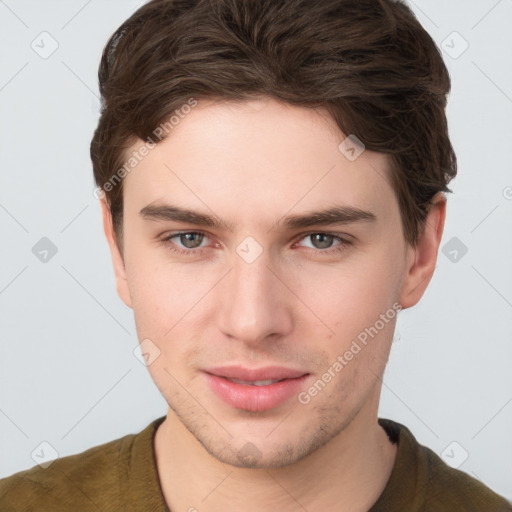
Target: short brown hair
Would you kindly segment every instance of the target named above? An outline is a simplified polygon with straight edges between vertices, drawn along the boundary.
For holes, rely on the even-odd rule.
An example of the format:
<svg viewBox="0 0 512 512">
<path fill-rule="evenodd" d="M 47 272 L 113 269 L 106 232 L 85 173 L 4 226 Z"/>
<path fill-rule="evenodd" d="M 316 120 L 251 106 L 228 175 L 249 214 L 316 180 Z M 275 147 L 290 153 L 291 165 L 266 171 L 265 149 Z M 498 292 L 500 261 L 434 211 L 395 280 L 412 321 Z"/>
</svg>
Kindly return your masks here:
<svg viewBox="0 0 512 512">
<path fill-rule="evenodd" d="M 91 155 L 96 184 L 104 189 L 112 214 L 118 242 L 122 243 L 122 180 L 115 186 L 103 187 L 125 163 L 127 148 L 138 138 L 155 143 L 154 130 L 192 98 L 220 98 L 238 101 L 267 97 L 304 107 L 324 107 L 345 135 L 354 134 L 368 149 L 390 154 L 392 183 L 400 208 L 404 238 L 414 246 L 433 198 L 437 192 L 451 192 L 447 186 L 456 173 L 456 157 L 449 139 L 445 109 L 450 86 L 450 78 L 438 48 L 407 5 L 397 0 L 173 0 L 152 0 L 140 8 L 116 30 L 105 47 L 99 69 L 99 83 L 102 100 L 101 116 L 91 143 Z"/>
</svg>

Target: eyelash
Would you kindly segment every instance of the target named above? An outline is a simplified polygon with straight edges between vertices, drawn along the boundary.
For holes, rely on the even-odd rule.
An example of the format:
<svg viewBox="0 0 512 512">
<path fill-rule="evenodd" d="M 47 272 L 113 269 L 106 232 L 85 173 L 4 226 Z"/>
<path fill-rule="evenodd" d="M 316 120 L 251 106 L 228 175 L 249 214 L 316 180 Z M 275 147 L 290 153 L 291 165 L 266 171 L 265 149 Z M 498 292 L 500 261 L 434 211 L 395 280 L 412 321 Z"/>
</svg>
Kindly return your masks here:
<svg viewBox="0 0 512 512">
<path fill-rule="evenodd" d="M 161 239 L 161 243 L 170 249 L 174 253 L 184 256 L 189 256 L 200 255 L 205 247 L 197 249 L 182 249 L 176 246 L 171 240 L 181 235 L 192 234 L 202 235 L 208 238 L 207 233 L 200 231 L 180 231 L 168 235 Z M 334 240 L 338 240 L 340 244 L 332 248 L 324 249 L 315 249 L 307 248 L 317 253 L 330 255 L 343 252 L 352 242 L 346 239 L 331 233 L 315 231 L 301 235 L 300 241 L 312 235 L 318 234 L 332 236 Z"/>
</svg>

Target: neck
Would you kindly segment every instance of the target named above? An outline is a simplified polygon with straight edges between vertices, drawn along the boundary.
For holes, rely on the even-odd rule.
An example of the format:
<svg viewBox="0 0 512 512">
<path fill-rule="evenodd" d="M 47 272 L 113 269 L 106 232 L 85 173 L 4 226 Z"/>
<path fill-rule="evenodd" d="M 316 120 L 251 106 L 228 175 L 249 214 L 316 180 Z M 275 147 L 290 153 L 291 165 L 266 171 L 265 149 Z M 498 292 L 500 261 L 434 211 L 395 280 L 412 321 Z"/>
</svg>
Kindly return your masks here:
<svg viewBox="0 0 512 512">
<path fill-rule="evenodd" d="M 235 467 L 221 462 L 208 453 L 171 410 L 156 432 L 154 442 L 159 478 L 165 500 L 170 510 L 185 510 L 205 512 L 222 510 L 227 512 L 243 510 L 249 512 L 273 509 L 285 512 L 303 509 L 313 512 L 323 510 L 353 511 L 367 511 L 379 497 L 389 479 L 396 458 L 397 446 L 391 443 L 382 427 L 377 424 L 376 406 L 361 409 L 344 430 L 319 449 L 291 466 L 269 469 L 252 469 Z"/>
</svg>

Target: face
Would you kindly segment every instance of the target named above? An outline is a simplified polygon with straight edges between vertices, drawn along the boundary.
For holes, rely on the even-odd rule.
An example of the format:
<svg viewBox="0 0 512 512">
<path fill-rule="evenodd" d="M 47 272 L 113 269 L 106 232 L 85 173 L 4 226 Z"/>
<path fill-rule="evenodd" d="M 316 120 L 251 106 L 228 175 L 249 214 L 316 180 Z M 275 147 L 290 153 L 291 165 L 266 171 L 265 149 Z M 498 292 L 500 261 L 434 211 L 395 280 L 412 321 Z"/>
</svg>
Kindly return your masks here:
<svg viewBox="0 0 512 512">
<path fill-rule="evenodd" d="M 298 461 L 336 437 L 357 415 L 376 407 L 380 383 L 390 349 L 398 309 L 409 305 L 414 251 L 404 241 L 398 204 L 390 183 L 387 156 L 366 150 L 357 159 L 348 158 L 338 147 L 345 138 L 325 112 L 286 105 L 269 99 L 241 103 L 201 101 L 184 117 L 165 140 L 156 145 L 124 179 L 123 258 L 113 254 L 120 296 L 134 311 L 138 336 L 149 355 L 148 369 L 170 409 L 194 437 L 217 459 L 239 467 L 280 467 Z M 144 144 L 139 140 L 127 153 L 139 150 Z M 331 209 L 331 216 L 312 215 Z"/>
</svg>

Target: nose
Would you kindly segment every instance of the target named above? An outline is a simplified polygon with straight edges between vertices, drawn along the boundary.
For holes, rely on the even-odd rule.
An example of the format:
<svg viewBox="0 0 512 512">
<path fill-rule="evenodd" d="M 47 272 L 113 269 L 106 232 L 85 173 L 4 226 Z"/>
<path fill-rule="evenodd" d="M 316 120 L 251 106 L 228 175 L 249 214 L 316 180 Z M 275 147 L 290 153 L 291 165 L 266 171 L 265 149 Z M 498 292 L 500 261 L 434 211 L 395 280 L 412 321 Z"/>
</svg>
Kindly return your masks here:
<svg viewBox="0 0 512 512">
<path fill-rule="evenodd" d="M 264 252 L 255 262 L 248 263 L 236 255 L 233 268 L 223 281 L 219 291 L 218 325 L 221 332 L 226 336 L 249 345 L 255 346 L 271 339 L 274 340 L 290 333 L 293 327 L 292 306 L 293 295 L 286 286 L 286 277 L 281 275 L 278 268 L 274 268 Z"/>
</svg>

